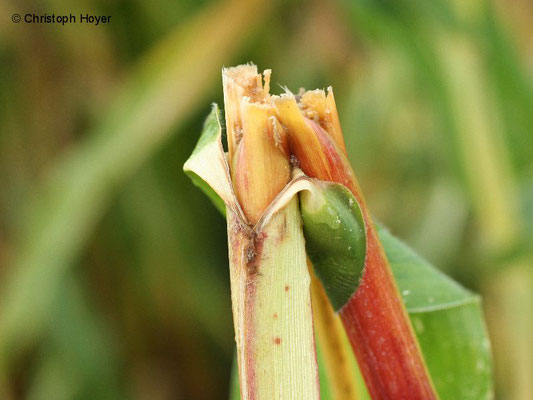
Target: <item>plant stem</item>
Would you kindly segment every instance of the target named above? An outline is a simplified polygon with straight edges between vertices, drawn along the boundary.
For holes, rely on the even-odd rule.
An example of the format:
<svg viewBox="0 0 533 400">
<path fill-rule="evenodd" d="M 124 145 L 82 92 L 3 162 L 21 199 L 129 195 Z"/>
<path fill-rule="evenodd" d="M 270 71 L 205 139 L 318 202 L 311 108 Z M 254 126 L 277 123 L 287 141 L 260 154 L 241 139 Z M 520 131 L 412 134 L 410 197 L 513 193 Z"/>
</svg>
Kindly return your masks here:
<svg viewBox="0 0 533 400">
<path fill-rule="evenodd" d="M 268 206 L 290 179 L 290 167 L 284 131 L 274 115 L 274 110 L 269 101 L 267 74 L 265 88 L 255 66 L 247 65 L 223 70 L 224 91 L 230 166 L 233 187 L 247 221 L 228 207 L 228 231 L 232 303 L 242 399 L 319 399 L 319 388 L 310 293 L 310 279 L 306 263 L 305 247 L 297 198 L 293 198 L 284 208 L 273 215 L 268 221 L 256 225 Z"/>
</svg>

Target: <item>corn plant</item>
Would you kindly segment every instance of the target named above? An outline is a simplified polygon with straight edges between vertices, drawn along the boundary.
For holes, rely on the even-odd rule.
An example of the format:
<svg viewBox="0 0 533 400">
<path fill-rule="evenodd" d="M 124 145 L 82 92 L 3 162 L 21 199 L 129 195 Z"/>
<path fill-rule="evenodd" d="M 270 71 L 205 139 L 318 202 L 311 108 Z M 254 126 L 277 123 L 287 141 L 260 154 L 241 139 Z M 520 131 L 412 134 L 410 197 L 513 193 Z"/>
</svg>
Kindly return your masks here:
<svg viewBox="0 0 533 400">
<path fill-rule="evenodd" d="M 242 399 L 306 398 L 315 399 L 322 397 L 388 399 L 489 398 L 492 392 L 489 342 L 486 335 L 478 298 L 432 268 L 373 221 L 348 159 L 332 88 L 326 90 L 300 91 L 296 96 L 288 90 L 277 96 L 270 94 L 270 71 L 259 74 L 254 64 L 223 69 L 227 153 L 223 150 L 221 116 L 215 104 L 197 146 L 184 167 L 195 183 L 204 190 L 227 219 L 231 291 L 240 393 Z M 347 337 L 358 365 L 348 366 L 351 354 L 346 344 Z M 314 327 L 317 331 L 321 357 L 317 357 Z M 357 378 L 356 368 L 360 369 L 363 380 Z"/>
</svg>

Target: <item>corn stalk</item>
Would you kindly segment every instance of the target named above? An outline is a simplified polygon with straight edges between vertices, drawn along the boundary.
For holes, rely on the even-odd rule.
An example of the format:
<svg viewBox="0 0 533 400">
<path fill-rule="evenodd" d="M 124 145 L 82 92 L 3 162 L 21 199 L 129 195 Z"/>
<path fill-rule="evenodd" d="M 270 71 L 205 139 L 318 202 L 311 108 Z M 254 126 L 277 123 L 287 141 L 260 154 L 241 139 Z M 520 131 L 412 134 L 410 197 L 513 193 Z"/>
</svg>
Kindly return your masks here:
<svg viewBox="0 0 533 400">
<path fill-rule="evenodd" d="M 247 65 L 223 70 L 224 93 L 229 155 L 224 154 L 220 140 L 220 124 L 217 118 L 209 119 L 197 147 L 183 168 L 204 188 L 220 208 L 225 204 L 228 228 L 231 288 L 240 385 L 242 399 L 319 398 L 319 391 L 310 294 L 310 279 L 306 266 L 306 251 L 312 260 L 316 273 L 334 310 L 339 313 L 370 393 L 373 399 L 436 399 L 437 396 L 386 258 L 352 170 L 348 162 L 332 91 L 309 91 L 294 97 L 290 92 L 278 97 L 268 94 L 270 73 L 266 71 L 264 86 L 255 66 Z"/>
<path fill-rule="evenodd" d="M 193 154 L 184 167 L 200 185 L 203 181 L 210 185 L 214 199 L 218 203 L 218 197 L 225 202 L 227 217 L 232 303 L 241 395 L 241 399 L 319 399 L 319 388 L 310 293 L 310 279 L 306 262 L 305 245 L 297 197 L 292 196 L 276 201 L 275 197 L 291 177 L 289 160 L 277 146 L 273 136 L 265 137 L 264 133 L 276 128 L 271 117 L 273 111 L 258 98 L 252 100 L 251 95 L 268 96 L 268 90 L 263 91 L 261 80 L 254 67 L 246 66 L 224 71 L 227 129 L 229 141 L 229 158 L 224 154 L 220 140 L 221 134 L 218 118 L 211 118 L 211 124 L 205 126 L 203 135 Z M 216 106 L 212 113 L 218 117 Z"/>
</svg>

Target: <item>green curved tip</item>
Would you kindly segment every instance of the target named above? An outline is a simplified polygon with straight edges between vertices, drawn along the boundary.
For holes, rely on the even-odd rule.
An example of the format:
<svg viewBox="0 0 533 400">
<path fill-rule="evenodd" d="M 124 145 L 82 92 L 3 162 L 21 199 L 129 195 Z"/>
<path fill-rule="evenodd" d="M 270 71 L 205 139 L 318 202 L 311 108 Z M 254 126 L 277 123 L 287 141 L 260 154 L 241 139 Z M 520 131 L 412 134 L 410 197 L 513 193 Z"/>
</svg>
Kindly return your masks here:
<svg viewBox="0 0 533 400">
<path fill-rule="evenodd" d="M 300 197 L 304 234 L 306 241 L 306 250 L 314 266 L 316 274 L 321 281 L 336 312 L 345 305 L 356 290 L 363 272 L 366 252 L 366 238 L 364 220 L 358 203 L 351 192 L 342 185 L 330 182 L 314 181 L 316 190 L 301 192 Z"/>
</svg>

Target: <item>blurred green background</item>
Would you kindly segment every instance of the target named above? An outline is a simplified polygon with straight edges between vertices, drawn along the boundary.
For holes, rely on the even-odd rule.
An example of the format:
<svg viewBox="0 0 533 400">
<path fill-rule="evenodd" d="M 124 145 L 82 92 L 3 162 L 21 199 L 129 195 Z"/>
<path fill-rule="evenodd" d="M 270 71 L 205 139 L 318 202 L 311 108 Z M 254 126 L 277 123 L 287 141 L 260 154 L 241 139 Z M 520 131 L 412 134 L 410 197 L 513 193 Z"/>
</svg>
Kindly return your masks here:
<svg viewBox="0 0 533 400">
<path fill-rule="evenodd" d="M 182 172 L 182 166 L 194 146 L 212 101 L 222 104 L 221 67 L 250 61 L 273 70 L 273 92 L 281 91 L 276 82 L 293 89 L 333 86 L 350 156 L 373 214 L 424 257 L 469 288 L 482 294 L 494 351 L 496 399 L 533 399 L 533 4 L 530 0 L 403 0 L 275 1 L 77 0 L 2 0 L 0 7 L 0 235 L 0 400 L 135 399 L 227 399 L 233 342 L 224 220 Z M 12 23 L 11 14 L 37 13 L 111 15 L 110 23 L 98 26 Z"/>
</svg>

